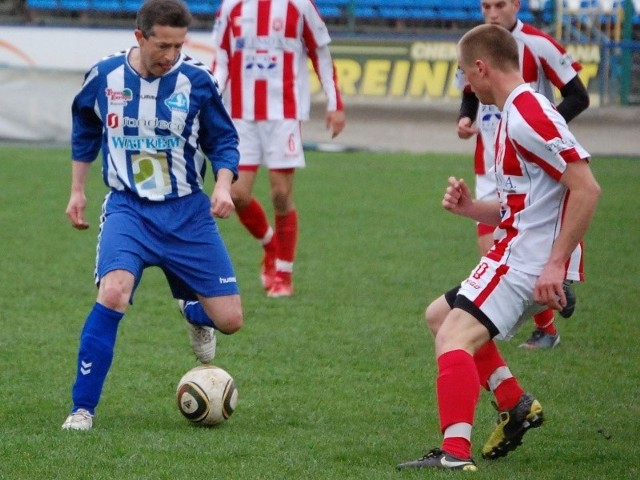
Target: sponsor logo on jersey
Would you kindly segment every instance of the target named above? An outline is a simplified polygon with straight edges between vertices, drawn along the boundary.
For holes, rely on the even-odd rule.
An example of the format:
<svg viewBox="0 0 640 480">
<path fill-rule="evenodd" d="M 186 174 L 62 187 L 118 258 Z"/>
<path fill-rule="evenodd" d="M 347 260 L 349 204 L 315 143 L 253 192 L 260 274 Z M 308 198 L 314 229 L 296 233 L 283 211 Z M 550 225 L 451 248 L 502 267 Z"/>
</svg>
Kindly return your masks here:
<svg viewBox="0 0 640 480">
<path fill-rule="evenodd" d="M 182 92 L 178 92 L 173 94 L 165 101 L 165 105 L 172 110 L 183 112 L 188 112 L 189 104 L 188 97 Z"/>
<path fill-rule="evenodd" d="M 266 71 L 275 69 L 277 66 L 277 57 L 273 56 L 265 55 L 251 55 L 246 57 L 245 64 L 245 69 L 248 70 L 266 70 Z"/>
<path fill-rule="evenodd" d="M 118 149 L 136 151 L 163 150 L 168 150 L 181 147 L 183 139 L 177 136 L 114 136 L 110 138 L 112 147 Z"/>
<path fill-rule="evenodd" d="M 111 105 L 125 105 L 133 99 L 133 94 L 132 89 L 126 88 L 121 91 L 114 90 L 110 88 L 105 89 L 105 94 L 109 101 Z"/>
<path fill-rule="evenodd" d="M 554 139 L 547 141 L 545 145 L 545 148 L 552 153 L 555 154 L 575 146 L 575 142 L 570 139 L 554 138 Z"/>
<path fill-rule="evenodd" d="M 177 132 L 181 132 L 185 126 L 184 122 L 176 121 L 172 121 L 156 118 L 149 119 L 129 117 L 127 116 L 123 117 L 121 122 L 119 116 L 115 113 L 109 113 L 107 116 L 107 126 L 112 129 L 118 129 L 121 125 L 124 127 L 131 127 L 136 128 L 140 127 L 157 128 Z"/>
<path fill-rule="evenodd" d="M 120 123 L 118 115 L 114 113 L 109 113 L 107 116 L 107 122 L 106 122 L 108 127 L 113 129 L 118 128 Z"/>
<path fill-rule="evenodd" d="M 237 283 L 236 277 L 234 276 L 230 277 L 222 278 L 224 277 L 219 277 L 219 283 L 222 284 L 233 283 Z"/>
<path fill-rule="evenodd" d="M 271 49 L 289 51 L 301 51 L 302 47 L 301 41 L 295 38 L 288 38 L 276 36 L 248 36 L 236 38 L 234 44 L 236 50 L 248 49 L 263 50 L 267 50 Z"/>
</svg>

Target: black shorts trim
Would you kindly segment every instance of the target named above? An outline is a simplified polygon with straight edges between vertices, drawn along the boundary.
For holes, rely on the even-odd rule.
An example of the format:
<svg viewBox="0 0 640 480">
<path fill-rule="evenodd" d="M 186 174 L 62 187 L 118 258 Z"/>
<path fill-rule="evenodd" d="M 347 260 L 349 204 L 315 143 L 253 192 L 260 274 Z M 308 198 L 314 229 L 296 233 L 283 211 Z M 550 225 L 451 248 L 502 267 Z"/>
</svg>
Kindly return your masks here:
<svg viewBox="0 0 640 480">
<path fill-rule="evenodd" d="M 493 338 L 500 333 L 499 331 L 486 314 L 485 314 L 470 300 L 466 297 L 458 294 L 461 286 L 457 286 L 444 294 L 446 300 L 451 308 L 458 308 L 468 313 L 478 320 L 487 329 L 490 334 L 490 337 Z"/>
</svg>

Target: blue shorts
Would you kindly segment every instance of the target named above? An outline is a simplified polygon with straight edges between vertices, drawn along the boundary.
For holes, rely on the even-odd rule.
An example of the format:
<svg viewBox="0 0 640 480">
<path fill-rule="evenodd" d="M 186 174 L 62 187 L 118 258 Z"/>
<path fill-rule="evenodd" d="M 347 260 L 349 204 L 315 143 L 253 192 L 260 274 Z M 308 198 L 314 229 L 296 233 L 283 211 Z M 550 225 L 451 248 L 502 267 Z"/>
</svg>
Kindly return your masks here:
<svg viewBox="0 0 640 480">
<path fill-rule="evenodd" d="M 103 204 L 96 260 L 96 284 L 108 272 L 116 270 L 126 270 L 134 275 L 136 288 L 146 267 L 156 266 L 162 269 L 167 279 L 174 298 L 196 300 L 196 294 L 206 297 L 226 296 L 239 293 L 234 270 L 225 245 L 210 211 L 210 199 L 203 191 L 176 199 L 158 202 L 145 200 L 126 192 L 112 191 L 107 196 Z"/>
</svg>

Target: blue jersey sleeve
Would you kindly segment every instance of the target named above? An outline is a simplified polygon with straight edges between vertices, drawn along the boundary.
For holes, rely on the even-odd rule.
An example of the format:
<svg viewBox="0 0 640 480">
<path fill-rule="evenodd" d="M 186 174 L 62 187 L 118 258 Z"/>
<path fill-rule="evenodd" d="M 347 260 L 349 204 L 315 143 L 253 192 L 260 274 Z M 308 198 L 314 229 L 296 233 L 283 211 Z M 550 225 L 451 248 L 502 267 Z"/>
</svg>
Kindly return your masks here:
<svg viewBox="0 0 640 480">
<path fill-rule="evenodd" d="M 217 179 L 217 173 L 222 167 L 231 170 L 234 175 L 234 181 L 238 176 L 239 155 L 238 146 L 239 141 L 236 129 L 224 105 L 214 79 L 210 85 L 211 93 L 209 99 L 205 103 L 200 113 L 201 117 L 200 122 L 202 126 L 201 132 L 201 148 L 203 152 L 211 162 L 214 174 Z"/>
<path fill-rule="evenodd" d="M 86 74 L 83 85 L 80 91 L 73 100 L 72 107 L 72 136 L 71 140 L 72 152 L 72 159 L 80 161 L 91 162 L 97 158 L 101 145 L 103 124 L 101 119 L 96 113 L 96 96 L 97 86 L 99 79 L 97 72 L 98 67 L 96 66 Z"/>
</svg>

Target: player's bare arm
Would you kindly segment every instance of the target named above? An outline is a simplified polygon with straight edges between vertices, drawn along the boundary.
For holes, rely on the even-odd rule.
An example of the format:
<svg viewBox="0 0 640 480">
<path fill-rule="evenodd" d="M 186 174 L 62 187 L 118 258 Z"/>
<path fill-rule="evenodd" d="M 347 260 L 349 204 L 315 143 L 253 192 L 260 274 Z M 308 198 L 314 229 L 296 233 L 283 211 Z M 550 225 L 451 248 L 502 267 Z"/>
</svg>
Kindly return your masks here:
<svg viewBox="0 0 640 480">
<path fill-rule="evenodd" d="M 91 163 L 78 161 L 72 161 L 72 177 L 70 198 L 66 210 L 66 214 L 70 221 L 72 226 L 77 229 L 82 230 L 88 229 L 89 225 L 84 218 L 84 214 L 86 207 L 85 185 Z"/>
<path fill-rule="evenodd" d="M 443 208 L 457 215 L 464 216 L 489 225 L 498 225 L 500 221 L 500 206 L 498 201 L 488 201 L 474 200 L 473 196 L 470 189 L 464 180 L 453 177 L 448 177 L 449 184 L 445 191 L 442 203 Z"/>
<path fill-rule="evenodd" d="M 555 242 L 548 261 L 536 284 L 534 295 L 535 301 L 557 310 L 562 309 L 566 304 L 566 298 L 562 287 L 562 283 L 565 277 L 565 266 L 570 256 L 584 236 L 593 216 L 601 190 L 591 171 L 586 160 L 580 160 L 568 164 L 566 169 L 560 180 L 569 190 L 567 203 L 560 232 Z"/>
<path fill-rule="evenodd" d="M 211 213 L 214 217 L 221 218 L 228 218 L 233 212 L 235 208 L 232 200 L 230 191 L 233 178 L 233 171 L 226 169 L 220 169 L 217 174 L 216 182 L 213 191 L 211 198 Z"/>
<path fill-rule="evenodd" d="M 458 119 L 457 130 L 457 134 L 460 139 L 467 139 L 478 133 L 478 129 L 473 126 L 473 120 L 468 117 L 462 117 Z"/>
<path fill-rule="evenodd" d="M 346 116 L 344 110 L 339 110 L 335 111 L 328 111 L 325 116 L 326 124 L 326 128 L 331 131 L 332 139 L 336 137 L 341 133 L 344 128 L 346 124 Z"/>
</svg>

